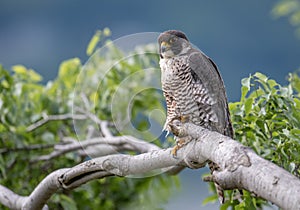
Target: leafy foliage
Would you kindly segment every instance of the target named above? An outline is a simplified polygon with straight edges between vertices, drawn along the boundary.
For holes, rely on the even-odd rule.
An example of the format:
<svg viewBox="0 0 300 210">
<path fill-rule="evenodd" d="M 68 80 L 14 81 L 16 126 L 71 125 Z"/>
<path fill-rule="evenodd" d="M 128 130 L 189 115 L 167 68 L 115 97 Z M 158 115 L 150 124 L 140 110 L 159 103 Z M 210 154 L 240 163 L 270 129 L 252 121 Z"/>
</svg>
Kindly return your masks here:
<svg viewBox="0 0 300 210">
<path fill-rule="evenodd" d="M 84 67 L 77 57 L 63 62 L 60 66 L 58 76 L 54 81 L 50 81 L 45 85 L 41 84 L 42 77 L 34 71 L 20 65 L 14 66 L 11 73 L 0 66 L 0 183 L 20 194 L 28 195 L 45 176 L 58 168 L 71 167 L 87 158 L 79 155 L 75 152 L 69 153 L 56 159 L 44 162 L 34 162 L 34 158 L 51 153 L 55 144 L 63 143 L 62 137 L 67 136 L 84 140 L 87 136 L 89 126 L 95 123 L 91 121 L 77 121 L 65 120 L 51 121 L 32 130 L 28 130 L 29 126 L 50 115 L 77 114 L 76 107 L 82 108 L 95 115 L 100 119 L 114 122 L 120 127 L 112 130 L 115 135 L 123 135 L 132 134 L 132 130 L 142 138 L 151 141 L 157 138 L 151 129 L 151 125 L 162 125 L 164 120 L 159 114 L 151 115 L 152 110 L 164 110 L 161 93 L 155 89 L 157 85 L 154 80 L 149 82 L 149 78 L 159 78 L 159 71 L 149 70 L 149 66 L 158 67 L 158 57 L 155 46 L 151 45 L 142 46 L 129 54 L 120 49 L 108 40 L 102 40 L 111 33 L 107 31 L 97 31 L 87 49 L 87 54 L 95 53 Z M 286 169 L 300 178 L 300 109 L 300 77 L 295 73 L 289 76 L 289 86 L 282 86 L 259 72 L 249 77 L 242 80 L 241 95 L 241 100 L 230 104 L 231 115 L 235 132 L 235 138 L 263 157 Z M 153 209 L 159 208 L 160 204 L 167 201 L 174 185 L 178 185 L 177 177 L 158 176 L 140 179 L 112 177 L 93 181 L 71 192 L 65 191 L 54 195 L 48 203 L 51 209 L 122 209 Z M 236 195 L 233 191 L 227 191 L 227 196 L 231 199 L 223 205 L 221 209 L 232 207 L 236 209 L 256 209 L 268 203 L 262 200 L 252 197 L 251 193 L 244 191 L 243 202 L 239 203 L 232 198 Z M 101 41 L 106 45 L 105 50 L 95 51 L 96 44 Z M 218 199 L 215 193 L 203 202 L 211 202 Z M 126 120 L 128 104 L 130 104 L 130 122 Z M 156 144 L 161 145 L 160 140 L 154 140 Z"/>
<path fill-rule="evenodd" d="M 87 65 L 83 66 L 77 57 L 63 62 L 60 66 L 57 78 L 53 81 L 49 81 L 46 85 L 41 84 L 42 77 L 33 70 L 20 65 L 12 67 L 12 73 L 0 67 L 0 183 L 19 194 L 29 195 L 35 187 L 46 175 L 59 168 L 72 167 L 88 158 L 73 152 L 45 162 L 41 161 L 35 162 L 35 158 L 52 152 L 55 144 L 63 144 L 63 136 L 76 138 L 76 130 L 80 141 L 87 137 L 88 125 L 94 122 L 86 121 L 81 123 L 76 121 L 74 126 L 72 120 L 61 120 L 51 121 L 32 130 L 27 128 L 33 124 L 52 115 L 76 114 L 73 108 L 77 106 L 85 109 L 103 120 L 113 121 L 111 110 L 109 106 L 118 87 L 126 77 L 139 71 L 151 63 L 157 65 L 158 57 L 155 53 L 144 56 L 134 53 L 130 60 L 122 60 L 125 54 L 108 40 L 103 44 L 108 44 L 107 50 L 104 54 L 96 53 Z M 166 202 L 174 186 L 178 186 L 177 177 L 167 177 L 163 174 L 148 178 L 119 178 L 115 177 L 98 180 L 88 183 L 72 192 L 60 192 L 52 197 L 48 204 L 51 209 L 100 209 L 127 209 L 141 209 L 141 206 L 148 209 L 158 209 L 162 202 Z M 145 137 L 153 140 L 154 136 L 147 130 L 149 126 L 148 117 L 149 108 L 164 109 L 160 101 L 161 97 L 157 91 L 149 89 L 137 95 L 132 101 L 131 120 L 137 130 L 146 130 Z M 102 35 L 101 37 L 93 38 L 87 50 L 88 55 L 94 52 L 96 44 L 111 33 L 107 29 L 101 32 L 97 32 L 96 36 Z M 123 98 L 129 98 L 131 92 L 143 86 L 142 84 L 135 82 L 124 91 Z M 113 65 L 108 73 L 103 78 L 103 69 L 107 69 L 107 65 L 115 63 L 119 61 L 118 65 Z M 128 131 L 124 130 L 112 130 L 116 136 Z M 124 104 L 118 103 L 117 112 L 121 113 Z M 147 71 L 139 75 L 142 82 L 146 77 Z M 157 50 L 152 46 L 140 47 L 151 50 Z M 154 119 L 158 124 L 162 123 L 162 119 Z M 97 76 L 102 77 L 101 86 L 99 82 Z M 155 142 L 160 145 L 160 140 Z"/>
<path fill-rule="evenodd" d="M 281 0 L 276 3 L 272 10 L 272 15 L 273 13 L 274 17 L 280 17 L 287 16 L 291 25 L 295 26 L 297 29 L 296 28 L 296 33 L 300 38 L 300 1 L 298 0 Z"/>
<path fill-rule="evenodd" d="M 241 101 L 230 104 L 231 115 L 235 132 L 235 138 L 245 145 L 250 147 L 258 154 L 263 157 L 284 168 L 296 176 L 300 178 L 300 157 L 299 153 L 300 149 L 300 103 L 299 96 L 293 91 L 299 91 L 300 86 L 299 77 L 295 74 L 290 74 L 290 84 L 287 86 L 282 86 L 275 81 L 260 73 L 256 73 L 250 77 L 242 79 L 241 96 Z M 266 203 L 260 199 L 254 198 L 246 192 L 244 192 L 244 202 L 236 206 L 232 200 L 231 203 L 237 209 L 256 209 Z"/>
<path fill-rule="evenodd" d="M 235 131 L 236 139 L 240 140 L 245 145 L 249 146 L 258 154 L 264 158 L 269 160 L 284 168 L 300 178 L 300 158 L 299 154 L 300 148 L 300 104 L 299 98 L 293 94 L 293 87 L 291 84 L 285 87 L 283 87 L 271 79 L 260 73 L 255 73 L 254 75 L 242 80 L 242 96 L 240 102 L 232 103 L 230 105 Z M 299 88 L 299 86 L 294 86 L 295 88 Z M 250 91 L 252 87 L 254 90 Z"/>
<path fill-rule="evenodd" d="M 230 112 L 235 134 L 235 139 L 241 142 L 242 144 L 251 148 L 260 156 L 284 168 L 296 176 L 300 178 L 300 157 L 299 153 L 300 149 L 300 102 L 299 98 L 300 84 L 300 79 L 297 73 L 289 74 L 289 85 L 282 86 L 262 73 L 257 73 L 241 80 L 241 97 L 240 101 L 229 104 Z M 236 210 L 253 209 L 259 209 L 264 205 L 269 205 L 266 201 L 252 196 L 249 192 L 243 190 L 243 201 L 239 202 L 235 200 L 236 192 L 230 190 L 225 192 L 227 198 L 231 198 L 219 209 L 227 209 L 231 207 Z M 218 198 L 214 185 L 210 183 L 210 189 L 214 194 L 206 198 L 202 203 L 215 202 Z"/>
</svg>

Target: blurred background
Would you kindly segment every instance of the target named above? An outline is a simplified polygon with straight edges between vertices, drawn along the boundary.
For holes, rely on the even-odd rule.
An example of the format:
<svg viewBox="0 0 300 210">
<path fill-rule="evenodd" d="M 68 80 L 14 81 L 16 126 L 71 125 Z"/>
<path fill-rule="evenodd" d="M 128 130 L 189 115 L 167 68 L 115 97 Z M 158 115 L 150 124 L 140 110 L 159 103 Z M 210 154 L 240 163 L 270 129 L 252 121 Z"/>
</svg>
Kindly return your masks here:
<svg viewBox="0 0 300 210">
<path fill-rule="evenodd" d="M 229 101 L 237 101 L 240 96 L 240 80 L 257 71 L 261 72 L 281 83 L 286 84 L 287 74 L 300 68 L 300 40 L 296 35 L 295 28 L 289 22 L 287 18 L 275 18 L 272 12 L 273 7 L 278 1 L 269 0 L 259 1 L 248 1 L 230 0 L 223 2 L 214 0 L 208 1 L 173 1 L 169 0 L 163 1 L 154 0 L 150 1 L 122 1 L 112 0 L 108 1 L 92 0 L 86 1 L 74 0 L 70 1 L 52 0 L 39 1 L 35 0 L 20 1 L 12 0 L 0 0 L 0 63 L 7 69 L 16 64 L 22 64 L 39 72 L 44 78 L 44 83 L 56 77 L 59 65 L 64 60 L 75 57 L 79 57 L 83 64 L 87 59 L 86 48 L 91 38 L 97 29 L 110 28 L 112 32 L 112 40 L 134 33 L 147 32 L 160 32 L 170 29 L 176 29 L 184 31 L 192 43 L 198 47 L 216 62 L 222 74 L 226 87 Z M 167 209 L 215 209 L 218 204 L 202 206 L 202 200 L 208 195 L 207 185 L 201 181 L 201 174 L 208 169 L 202 169 L 197 172 L 188 169 L 180 174 L 181 181 L 181 189 L 177 191 L 165 207 Z"/>
</svg>

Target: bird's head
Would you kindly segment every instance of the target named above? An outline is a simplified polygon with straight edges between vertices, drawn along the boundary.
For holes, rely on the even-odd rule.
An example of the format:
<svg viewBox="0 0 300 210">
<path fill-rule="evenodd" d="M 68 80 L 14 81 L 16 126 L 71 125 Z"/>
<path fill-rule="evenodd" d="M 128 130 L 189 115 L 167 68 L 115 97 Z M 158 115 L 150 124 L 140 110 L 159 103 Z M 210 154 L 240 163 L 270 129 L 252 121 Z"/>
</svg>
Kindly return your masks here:
<svg viewBox="0 0 300 210">
<path fill-rule="evenodd" d="M 186 53 L 189 48 L 190 50 L 190 44 L 186 36 L 183 32 L 175 30 L 169 30 L 160 34 L 158 38 L 159 49 L 160 57 L 163 58 L 170 58 Z"/>
</svg>

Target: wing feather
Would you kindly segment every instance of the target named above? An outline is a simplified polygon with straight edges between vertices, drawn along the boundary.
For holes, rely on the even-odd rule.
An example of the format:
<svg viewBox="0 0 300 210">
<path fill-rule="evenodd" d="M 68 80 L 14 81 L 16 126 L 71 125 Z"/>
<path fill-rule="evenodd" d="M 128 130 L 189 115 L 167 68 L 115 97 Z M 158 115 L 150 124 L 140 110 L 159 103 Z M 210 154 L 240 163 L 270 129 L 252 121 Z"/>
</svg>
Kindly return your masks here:
<svg viewBox="0 0 300 210">
<path fill-rule="evenodd" d="M 193 49 L 189 53 L 189 65 L 191 69 L 191 73 L 193 77 L 195 84 L 195 92 L 199 91 L 197 95 L 198 95 L 197 99 L 200 104 L 208 115 L 210 119 L 211 123 L 215 130 L 228 136 L 233 137 L 233 132 L 232 125 L 230 119 L 230 115 L 228 107 L 227 98 L 223 81 L 216 65 L 212 60 L 199 50 Z"/>
</svg>

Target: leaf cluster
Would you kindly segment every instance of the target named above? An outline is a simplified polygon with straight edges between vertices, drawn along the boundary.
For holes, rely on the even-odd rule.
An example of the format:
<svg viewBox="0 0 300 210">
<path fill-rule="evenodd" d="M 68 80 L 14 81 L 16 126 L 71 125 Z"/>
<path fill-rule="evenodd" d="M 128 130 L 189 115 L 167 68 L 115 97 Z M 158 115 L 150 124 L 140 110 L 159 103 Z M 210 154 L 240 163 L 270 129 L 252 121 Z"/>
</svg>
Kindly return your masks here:
<svg viewBox="0 0 300 210">
<path fill-rule="evenodd" d="M 119 120 L 122 122 L 129 115 L 125 112 L 130 101 L 129 122 L 123 127 L 111 128 L 112 133 L 116 135 L 131 134 L 130 129 L 127 124 L 133 125 L 136 130 L 143 131 L 143 138 L 154 141 L 155 137 L 149 129 L 151 123 L 161 124 L 163 119 L 151 114 L 151 109 L 163 110 L 162 97 L 158 90 L 151 86 L 148 80 L 154 77 L 155 71 L 145 71 L 146 67 L 158 65 L 158 56 L 153 45 L 139 47 L 133 51 L 128 59 L 123 59 L 128 55 L 108 40 L 103 40 L 111 33 L 106 29 L 96 33 L 87 49 L 88 54 L 94 53 L 86 65 L 82 65 L 79 59 L 75 58 L 62 62 L 59 68 L 57 79 L 43 84 L 41 75 L 21 65 L 12 66 L 12 73 L 0 66 L 0 183 L 21 195 L 29 195 L 35 187 L 46 175 L 59 168 L 71 167 L 89 158 L 87 154 L 84 158 L 75 151 L 48 161 L 31 162 L 37 157 L 51 153 L 55 144 L 65 144 L 62 137 L 71 137 L 75 139 L 84 140 L 88 137 L 88 130 L 92 124 L 94 130 L 99 129 L 98 125 L 89 120 L 82 121 L 78 120 L 60 120 L 50 121 L 43 125 L 29 131 L 29 126 L 52 115 L 77 114 L 76 106 L 93 114 L 100 119 L 115 123 Z M 150 209 L 157 209 L 170 195 L 174 186 L 178 185 L 177 177 L 158 176 L 146 178 L 106 178 L 88 183 L 74 191 L 62 191 L 52 197 L 48 204 L 51 209 L 100 209 L 141 209 L 141 206 Z M 95 50 L 98 42 L 102 42 L 106 46 L 104 51 Z M 125 81 L 130 81 L 121 88 Z M 144 54 L 138 53 L 141 51 L 149 53 Z M 156 140 L 156 144 L 160 144 L 160 140 Z M 144 87 L 145 91 L 140 92 Z"/>
<path fill-rule="evenodd" d="M 289 76 L 290 83 L 286 86 L 282 86 L 272 79 L 261 73 L 258 72 L 242 80 L 241 95 L 240 101 L 229 104 L 230 108 L 232 121 L 235 132 L 235 139 L 239 141 L 246 146 L 250 147 L 258 154 L 264 158 L 284 168 L 296 176 L 300 178 L 300 157 L 299 153 L 300 149 L 300 102 L 298 92 L 300 87 L 299 78 L 296 73 Z M 244 190 L 243 202 L 238 204 L 233 199 L 225 204 L 222 208 L 225 209 L 230 206 L 234 206 L 235 209 L 255 209 L 259 208 L 263 205 L 268 205 L 268 203 L 251 195 Z"/>
<path fill-rule="evenodd" d="M 295 26 L 296 28 L 296 33 L 299 38 L 300 36 L 300 1 L 298 0 L 279 0 L 274 6 L 272 10 L 272 12 L 273 16 L 277 18 L 280 17 L 287 17 L 291 25 Z"/>
</svg>

